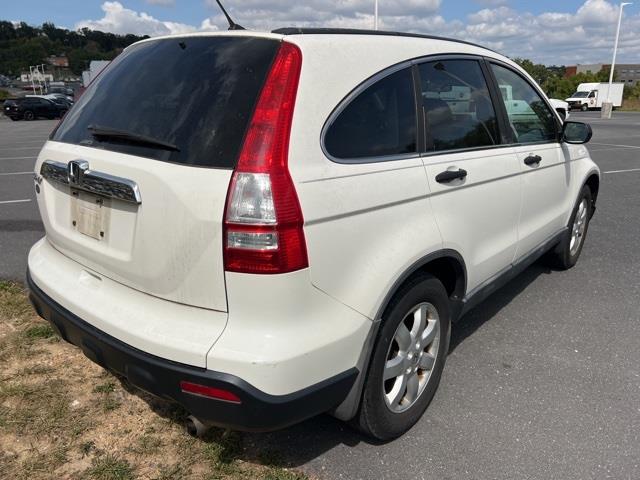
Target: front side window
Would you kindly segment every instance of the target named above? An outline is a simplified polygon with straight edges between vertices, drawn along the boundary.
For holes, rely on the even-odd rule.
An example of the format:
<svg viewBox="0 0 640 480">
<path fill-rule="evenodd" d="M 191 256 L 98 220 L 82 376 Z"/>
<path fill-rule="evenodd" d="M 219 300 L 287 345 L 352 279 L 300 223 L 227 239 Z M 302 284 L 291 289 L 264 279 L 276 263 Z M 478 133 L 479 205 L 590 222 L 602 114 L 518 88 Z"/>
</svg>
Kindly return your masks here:
<svg viewBox="0 0 640 480">
<path fill-rule="evenodd" d="M 422 104 L 428 134 L 427 151 L 453 150 L 484 147 L 499 144 L 496 112 L 492 103 L 486 81 L 479 63 L 475 60 L 444 60 L 425 63 L 419 66 L 422 88 Z M 502 91 L 503 96 L 507 95 L 508 91 Z"/>
<path fill-rule="evenodd" d="M 324 140 L 325 148 L 331 156 L 341 159 L 352 159 L 410 154 L 417 152 L 417 135 L 415 101 L 411 71 L 407 68 L 387 76 L 365 89 L 343 109 L 328 128 Z"/>
<path fill-rule="evenodd" d="M 535 89 L 521 76 L 509 69 L 495 64 L 490 64 L 501 91 L 506 90 L 509 94 L 503 99 L 515 142 L 520 144 L 550 141 L 555 141 L 557 137 L 557 125 L 555 115 Z"/>
</svg>

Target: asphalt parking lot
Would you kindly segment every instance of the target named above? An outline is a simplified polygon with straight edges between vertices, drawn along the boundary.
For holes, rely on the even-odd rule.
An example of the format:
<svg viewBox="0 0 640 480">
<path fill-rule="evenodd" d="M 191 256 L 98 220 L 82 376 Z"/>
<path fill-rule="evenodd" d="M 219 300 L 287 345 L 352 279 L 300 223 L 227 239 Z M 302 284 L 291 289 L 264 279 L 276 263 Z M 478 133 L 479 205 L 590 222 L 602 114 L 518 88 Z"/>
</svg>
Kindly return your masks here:
<svg viewBox="0 0 640 480">
<path fill-rule="evenodd" d="M 345 425 L 325 415 L 283 431 L 269 434 L 245 434 L 242 439 L 248 452 L 255 444 L 276 451 L 290 467 L 300 468 L 315 477 L 355 479 L 640 479 L 640 114 L 615 112 L 613 120 L 601 120 L 598 113 L 574 113 L 571 119 L 590 122 L 595 134 L 588 148 L 604 173 L 596 212 L 579 264 L 569 272 L 554 271 L 539 262 L 474 310 L 453 328 L 451 350 L 438 394 L 422 420 L 408 434 L 390 444 L 372 444 Z M 43 233 L 36 205 L 31 172 L 39 149 L 56 121 L 16 122 L 0 119 L 0 278 L 23 279 L 28 249 Z"/>
</svg>

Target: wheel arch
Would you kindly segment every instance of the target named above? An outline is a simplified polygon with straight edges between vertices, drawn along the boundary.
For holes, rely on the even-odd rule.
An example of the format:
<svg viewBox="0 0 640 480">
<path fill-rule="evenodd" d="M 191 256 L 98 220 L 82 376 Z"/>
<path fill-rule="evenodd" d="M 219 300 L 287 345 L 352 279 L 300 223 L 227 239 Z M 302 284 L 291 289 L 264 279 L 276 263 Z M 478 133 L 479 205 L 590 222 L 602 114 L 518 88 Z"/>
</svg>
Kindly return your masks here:
<svg viewBox="0 0 640 480">
<path fill-rule="evenodd" d="M 453 322 L 459 318 L 462 313 L 464 296 L 466 292 L 467 278 L 467 271 L 463 257 L 457 251 L 449 249 L 443 249 L 428 254 L 415 262 L 401 274 L 397 278 L 385 296 L 375 315 L 373 324 L 362 351 L 358 365 L 359 374 L 350 392 L 344 401 L 330 413 L 337 418 L 347 421 L 355 417 L 360 407 L 365 379 L 368 375 L 372 353 L 377 342 L 379 328 L 386 310 L 394 297 L 404 284 L 416 276 L 427 273 L 439 279 L 443 283 L 451 301 L 451 321 Z"/>
<path fill-rule="evenodd" d="M 586 178 L 585 185 L 589 187 L 592 195 L 592 216 L 595 211 L 597 198 L 598 196 L 600 185 L 600 177 L 597 172 L 593 172 Z"/>
<path fill-rule="evenodd" d="M 426 255 L 414 263 L 402 273 L 398 277 L 390 289 L 385 296 L 374 318 L 376 322 L 381 320 L 392 299 L 404 284 L 415 276 L 420 274 L 427 273 L 433 276 L 442 282 L 447 292 L 452 303 L 452 320 L 456 320 L 459 313 L 456 309 L 457 302 L 461 304 L 466 292 L 467 276 L 466 265 L 462 256 L 457 251 L 450 249 L 443 249 Z"/>
</svg>

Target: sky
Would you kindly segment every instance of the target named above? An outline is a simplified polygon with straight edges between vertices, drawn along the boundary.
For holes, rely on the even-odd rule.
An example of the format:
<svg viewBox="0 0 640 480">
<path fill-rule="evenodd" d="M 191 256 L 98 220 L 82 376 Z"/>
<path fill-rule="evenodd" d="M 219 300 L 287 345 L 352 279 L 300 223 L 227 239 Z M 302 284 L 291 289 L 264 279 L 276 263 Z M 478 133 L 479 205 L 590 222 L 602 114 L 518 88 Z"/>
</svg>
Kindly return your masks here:
<svg viewBox="0 0 640 480">
<path fill-rule="evenodd" d="M 604 0 L 529 0 L 379 0 L 380 28 L 385 30 L 406 31 L 448 36 L 478 43 L 510 56 L 526 58 L 549 65 L 570 65 L 578 63 L 610 63 L 620 4 Z M 19 1 L 1 0 L 0 18 L 13 21 L 24 21 L 35 26 L 47 21 L 68 29 L 89 28 L 116 33 L 146 34 L 151 36 L 196 31 L 226 29 L 226 23 L 214 0 L 37 0 Z M 248 28 L 266 30 L 287 26 L 373 28 L 373 0 L 223 0 L 235 21 Z M 636 4 L 625 7 L 618 56 L 618 63 L 640 63 L 640 0 Z"/>
</svg>

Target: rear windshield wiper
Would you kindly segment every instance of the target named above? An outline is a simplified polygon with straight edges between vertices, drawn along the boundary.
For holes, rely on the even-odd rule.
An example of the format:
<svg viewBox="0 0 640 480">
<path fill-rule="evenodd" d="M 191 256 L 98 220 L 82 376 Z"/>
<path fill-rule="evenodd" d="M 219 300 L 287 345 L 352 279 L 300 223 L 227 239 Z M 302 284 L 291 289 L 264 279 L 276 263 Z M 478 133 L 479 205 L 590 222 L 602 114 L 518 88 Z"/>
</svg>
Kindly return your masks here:
<svg viewBox="0 0 640 480">
<path fill-rule="evenodd" d="M 178 152 L 181 150 L 176 145 L 151 137 L 135 133 L 97 125 L 90 125 L 87 128 L 94 137 L 98 137 L 114 139 L 120 139 L 129 142 L 136 143 L 141 145 L 145 145 Z"/>
</svg>

